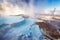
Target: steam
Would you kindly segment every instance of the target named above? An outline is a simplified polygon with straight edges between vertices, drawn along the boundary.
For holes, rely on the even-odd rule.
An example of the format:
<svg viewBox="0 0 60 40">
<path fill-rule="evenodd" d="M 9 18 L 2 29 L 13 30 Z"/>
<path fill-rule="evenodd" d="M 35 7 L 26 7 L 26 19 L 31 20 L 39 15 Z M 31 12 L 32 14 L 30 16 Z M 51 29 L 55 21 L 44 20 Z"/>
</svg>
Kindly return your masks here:
<svg viewBox="0 0 60 40">
<path fill-rule="evenodd" d="M 27 15 L 31 17 L 34 17 L 36 13 L 37 14 L 50 14 L 51 13 L 50 9 L 49 11 L 47 10 L 42 10 L 42 8 L 39 9 L 38 6 L 36 9 L 34 5 L 34 0 L 30 0 L 28 4 L 24 1 L 26 0 L 3 0 L 3 3 L 0 3 L 0 17 L 1 15 L 4 16 L 8 15 L 6 16 L 13 15 L 17 15 L 22 14 Z M 40 8 L 39 4 L 40 5 L 38 1 L 38 5 Z M 46 2 L 42 3 L 45 4 L 48 2 Z M 44 6 L 45 6 L 46 5 L 44 5 Z M 37 11 L 37 9 L 38 9 L 38 10 Z"/>
<path fill-rule="evenodd" d="M 0 4 L 0 16 L 6 16 L 13 15 L 24 14 L 26 13 L 24 8 L 23 10 L 23 7 L 18 7 L 20 6 L 16 5 L 15 6 L 8 2 L 8 0 L 4 0 L 4 2 Z M 1 10 L 2 9 L 4 10 Z"/>
</svg>

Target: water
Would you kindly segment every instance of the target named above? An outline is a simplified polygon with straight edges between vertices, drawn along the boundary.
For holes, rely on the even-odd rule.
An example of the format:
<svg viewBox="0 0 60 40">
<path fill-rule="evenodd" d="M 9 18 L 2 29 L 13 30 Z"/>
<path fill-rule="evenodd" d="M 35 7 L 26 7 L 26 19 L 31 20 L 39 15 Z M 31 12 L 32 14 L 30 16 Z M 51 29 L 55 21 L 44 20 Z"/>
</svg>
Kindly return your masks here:
<svg viewBox="0 0 60 40">
<path fill-rule="evenodd" d="M 11 24 L 22 21 L 25 19 L 20 16 L 15 17 L 17 16 L 7 16 L 5 17 L 1 17 L 0 20 L 0 25 L 3 24 Z"/>
<path fill-rule="evenodd" d="M 34 21 L 30 19 L 24 19 L 23 17 L 15 16 L 17 17 L 13 16 L 14 17 L 5 17 L 0 19 L 0 40 L 36 40 L 43 39 L 39 37 L 42 37 L 42 34 L 40 30 L 38 25 L 35 24 L 35 21 Z"/>
</svg>

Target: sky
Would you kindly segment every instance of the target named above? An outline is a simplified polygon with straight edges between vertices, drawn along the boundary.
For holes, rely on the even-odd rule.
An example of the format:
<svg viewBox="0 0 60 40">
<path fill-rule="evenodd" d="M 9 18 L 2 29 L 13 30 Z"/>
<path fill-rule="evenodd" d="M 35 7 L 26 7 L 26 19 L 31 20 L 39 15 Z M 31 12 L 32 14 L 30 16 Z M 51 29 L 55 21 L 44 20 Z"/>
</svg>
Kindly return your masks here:
<svg viewBox="0 0 60 40">
<path fill-rule="evenodd" d="M 47 8 L 50 9 L 50 8 L 53 9 L 53 8 L 60 9 L 60 0 L 48 0 L 48 4 Z"/>
<path fill-rule="evenodd" d="M 4 0 L 0 0 L 0 3 L 4 2 L 2 1 Z"/>
<path fill-rule="evenodd" d="M 55 9 L 60 9 L 60 0 L 39 0 L 39 5 L 36 4 L 38 2 L 36 1 L 35 1 L 35 5 L 36 5 L 42 8 L 47 9 L 52 9 L 57 8 Z"/>
<path fill-rule="evenodd" d="M 38 8 L 45 9 L 49 9 L 47 10 L 54 9 L 55 8 L 60 10 L 60 0 L 34 0 L 33 3 L 34 7 L 40 9 Z M 27 4 L 29 5 L 29 2 L 32 0 L 21 0 L 23 1 Z M 0 0 L 0 3 L 4 2 L 2 1 L 4 0 Z"/>
</svg>

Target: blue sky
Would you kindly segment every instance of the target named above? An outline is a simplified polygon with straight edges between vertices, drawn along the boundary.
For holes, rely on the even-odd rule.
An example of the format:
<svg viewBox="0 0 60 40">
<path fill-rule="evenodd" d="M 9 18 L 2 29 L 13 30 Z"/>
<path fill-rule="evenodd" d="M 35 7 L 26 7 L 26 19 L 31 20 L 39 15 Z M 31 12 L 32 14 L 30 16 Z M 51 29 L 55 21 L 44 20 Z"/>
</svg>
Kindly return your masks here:
<svg viewBox="0 0 60 40">
<path fill-rule="evenodd" d="M 53 8 L 60 9 L 60 0 L 48 0 L 48 4 L 47 8 L 50 9 L 50 8 L 53 9 Z"/>
<path fill-rule="evenodd" d="M 60 9 L 60 0 L 34 0 L 34 5 L 37 9 L 38 6 L 38 8 L 47 9 L 52 9 L 57 8 L 55 9 Z M 25 0 L 26 3 L 29 4 L 30 0 Z M 1 3 L 3 1 L 1 0 L 0 0 Z"/>
<path fill-rule="evenodd" d="M 52 9 L 57 8 L 55 9 L 60 9 L 60 0 L 34 0 L 34 6 L 37 7 L 45 9 Z M 25 1 L 29 2 L 27 0 Z"/>
<path fill-rule="evenodd" d="M 0 0 L 0 3 L 4 1 L 2 0 Z"/>
<path fill-rule="evenodd" d="M 55 9 L 60 9 L 60 0 L 39 0 L 39 5 L 36 6 L 38 6 L 45 9 L 52 9 L 57 8 Z M 35 1 L 35 6 L 37 2 L 38 1 Z"/>
</svg>

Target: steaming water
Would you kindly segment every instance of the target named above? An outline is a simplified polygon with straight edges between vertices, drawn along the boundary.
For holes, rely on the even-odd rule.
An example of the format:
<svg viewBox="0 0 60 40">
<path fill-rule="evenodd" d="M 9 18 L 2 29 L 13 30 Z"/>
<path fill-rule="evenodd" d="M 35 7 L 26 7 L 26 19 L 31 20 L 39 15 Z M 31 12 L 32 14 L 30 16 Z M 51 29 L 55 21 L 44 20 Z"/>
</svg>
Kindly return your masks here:
<svg viewBox="0 0 60 40">
<path fill-rule="evenodd" d="M 21 17 L 17 16 L 16 17 L 14 16 L 15 17 L 10 17 L 0 18 L 0 40 L 35 40 L 33 39 L 38 40 L 40 39 L 38 38 L 42 39 L 41 36 L 42 38 L 42 34 L 40 30 L 38 25 L 36 25 L 34 21 L 30 19 L 25 19 Z"/>
<path fill-rule="evenodd" d="M 1 17 L 0 20 L 0 24 L 4 24 L 2 23 L 7 24 L 11 24 L 22 21 L 25 19 L 20 16 L 15 17 L 17 16 L 4 16 L 6 17 Z"/>
</svg>

